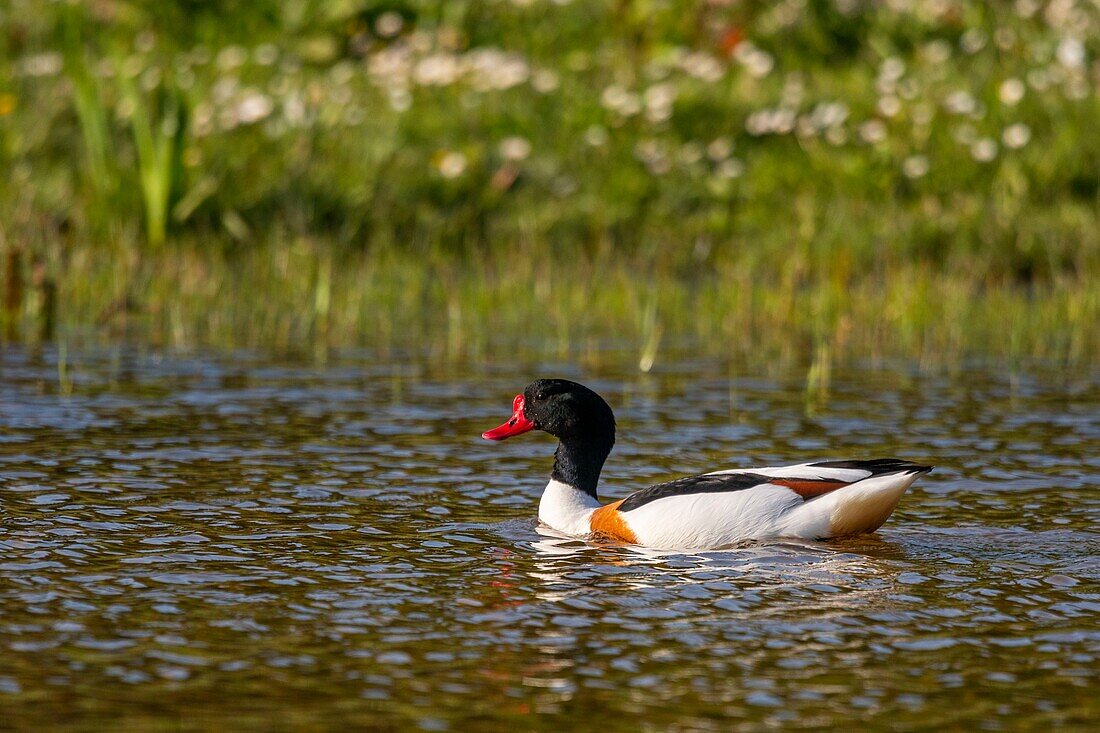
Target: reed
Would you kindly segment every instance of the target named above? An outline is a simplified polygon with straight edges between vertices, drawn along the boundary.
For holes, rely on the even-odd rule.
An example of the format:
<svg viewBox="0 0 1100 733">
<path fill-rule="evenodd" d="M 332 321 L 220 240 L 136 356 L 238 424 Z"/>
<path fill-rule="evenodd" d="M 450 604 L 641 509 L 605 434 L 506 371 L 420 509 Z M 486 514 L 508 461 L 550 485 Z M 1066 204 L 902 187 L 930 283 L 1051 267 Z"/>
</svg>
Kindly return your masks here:
<svg viewBox="0 0 1100 733">
<path fill-rule="evenodd" d="M 251 346 L 280 350 L 367 346 L 387 351 L 420 350 L 444 360 L 482 359 L 500 353 L 587 359 L 596 347 L 632 351 L 643 371 L 685 348 L 702 355 L 813 365 L 806 387 L 809 400 L 828 389 L 830 364 L 838 361 L 908 359 L 928 364 L 956 363 L 973 357 L 1014 362 L 1033 359 L 1085 366 L 1100 347 L 1100 290 L 1094 282 L 1067 281 L 1025 291 L 1010 283 L 1002 286 L 976 283 L 967 275 L 931 275 L 924 267 L 900 266 L 887 273 L 847 279 L 841 288 L 831 280 L 809 279 L 787 290 L 756 277 L 753 268 L 730 264 L 702 275 L 658 271 L 641 276 L 635 263 L 612 261 L 596 265 L 579 257 L 559 261 L 543 256 L 492 258 L 478 267 L 388 253 L 344 252 L 320 240 L 275 241 L 243 251 L 211 249 L 206 241 L 184 242 L 141 256 L 142 267 L 104 257 L 87 248 L 73 252 L 68 274 L 56 283 L 57 332 L 67 338 L 135 338 L 178 348 Z"/>
<path fill-rule="evenodd" d="M 110 131 L 109 110 L 102 102 L 100 86 L 90 71 L 85 53 L 75 40 L 66 45 L 65 71 L 72 84 L 74 109 L 79 123 L 85 158 L 84 171 L 92 191 L 102 206 L 110 206 L 118 184 L 114 147 Z"/>
<path fill-rule="evenodd" d="M 120 87 L 131 111 L 128 123 L 137 157 L 137 164 L 147 245 L 160 248 L 166 241 L 171 213 L 181 194 L 183 171 L 182 153 L 187 134 L 188 116 L 183 98 L 172 89 L 163 89 L 152 99 L 148 99 L 139 93 L 133 83 L 120 74 Z"/>
</svg>

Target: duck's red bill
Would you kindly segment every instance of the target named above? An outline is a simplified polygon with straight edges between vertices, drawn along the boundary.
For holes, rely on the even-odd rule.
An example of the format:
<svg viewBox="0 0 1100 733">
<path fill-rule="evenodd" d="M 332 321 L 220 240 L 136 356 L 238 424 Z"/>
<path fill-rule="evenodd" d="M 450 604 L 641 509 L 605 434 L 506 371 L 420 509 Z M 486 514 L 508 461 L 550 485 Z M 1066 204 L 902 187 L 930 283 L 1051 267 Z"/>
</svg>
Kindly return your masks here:
<svg viewBox="0 0 1100 733">
<path fill-rule="evenodd" d="M 520 394 L 513 399 L 513 413 L 510 419 L 500 426 L 481 434 L 485 439 L 498 441 L 533 430 L 535 426 L 534 422 L 524 417 L 524 396 Z"/>
</svg>

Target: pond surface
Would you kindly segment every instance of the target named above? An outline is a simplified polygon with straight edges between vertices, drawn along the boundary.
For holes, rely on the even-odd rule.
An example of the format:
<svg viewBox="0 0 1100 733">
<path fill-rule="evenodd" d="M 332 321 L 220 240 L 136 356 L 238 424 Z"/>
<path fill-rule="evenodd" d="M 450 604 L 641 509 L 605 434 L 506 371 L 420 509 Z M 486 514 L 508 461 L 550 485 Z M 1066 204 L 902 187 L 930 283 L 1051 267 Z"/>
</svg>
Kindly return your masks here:
<svg viewBox="0 0 1100 733">
<path fill-rule="evenodd" d="M 834 367 L 829 393 L 805 400 L 805 372 L 775 373 L 691 360 L 659 364 L 652 374 L 540 364 L 458 369 L 349 354 L 318 364 L 273 363 L 255 355 L 177 356 L 123 349 L 70 356 L 6 347 L 0 361 L 0 729 L 301 729 L 305 726 L 437 730 L 752 730 L 764 727 L 809 728 L 857 722 L 866 729 L 1087 729 L 1100 722 L 1096 683 L 1100 659 L 1100 375 L 1047 370 L 923 372 L 912 366 Z M 619 546 L 557 540 L 536 532 L 536 505 L 552 461 L 553 441 L 540 433 L 491 444 L 478 435 L 508 417 L 512 397 L 534 375 L 579 378 L 603 393 L 618 413 L 620 436 L 601 483 L 605 499 L 684 473 L 824 458 L 893 456 L 935 464 L 876 536 L 834 543 L 775 542 L 726 551 L 662 556 Z"/>
</svg>

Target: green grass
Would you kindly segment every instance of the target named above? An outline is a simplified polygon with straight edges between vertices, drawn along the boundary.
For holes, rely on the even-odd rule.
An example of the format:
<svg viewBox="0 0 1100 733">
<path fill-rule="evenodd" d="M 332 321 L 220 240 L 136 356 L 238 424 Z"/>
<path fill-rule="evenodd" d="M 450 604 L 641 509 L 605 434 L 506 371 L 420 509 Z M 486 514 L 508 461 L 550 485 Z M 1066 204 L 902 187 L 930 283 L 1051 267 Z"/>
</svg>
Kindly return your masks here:
<svg viewBox="0 0 1100 733">
<path fill-rule="evenodd" d="M 14 0 L 0 14 L 0 127 L 0 246 L 6 281 L 3 333 L 12 338 L 126 335 L 166 344 L 427 346 L 442 356 L 484 358 L 510 347 L 592 359 L 608 341 L 636 351 L 643 369 L 679 344 L 714 353 L 805 360 L 827 381 L 829 360 L 856 356 L 952 361 L 972 356 L 1093 363 L 1100 331 L 1100 101 L 1097 94 L 1100 13 L 1086 3 L 1027 14 L 1025 4 L 928 4 L 738 3 L 728 8 L 688 2 L 550 3 L 247 3 L 208 11 L 203 4 L 123 2 L 46 6 Z"/>
<path fill-rule="evenodd" d="M 678 273 L 653 269 L 646 273 L 612 258 L 604 262 L 558 260 L 536 250 L 485 256 L 475 263 L 457 263 L 444 254 L 427 257 L 385 253 L 343 253 L 330 243 L 298 239 L 219 253 L 200 240 L 140 258 L 108 257 L 86 248 L 73 254 L 67 267 L 81 276 L 59 283 L 62 333 L 80 337 L 91 323 L 97 333 L 175 346 L 257 347 L 281 350 L 366 345 L 396 354 L 410 348 L 426 348 L 439 359 L 486 359 L 509 353 L 600 361 L 605 350 L 634 352 L 643 369 L 668 353 L 689 351 L 757 362 L 799 362 L 906 357 L 930 364 L 954 363 L 969 357 L 1001 360 L 1007 365 L 1034 359 L 1071 364 L 1090 364 L 1099 346 L 1100 289 L 1094 285 L 980 286 L 969 275 L 937 272 L 926 266 L 899 264 L 881 276 L 821 277 L 795 261 L 773 281 L 761 282 L 753 266 L 723 266 L 683 281 Z M 33 292 L 22 314 L 25 332 L 32 332 L 37 314 Z"/>
</svg>

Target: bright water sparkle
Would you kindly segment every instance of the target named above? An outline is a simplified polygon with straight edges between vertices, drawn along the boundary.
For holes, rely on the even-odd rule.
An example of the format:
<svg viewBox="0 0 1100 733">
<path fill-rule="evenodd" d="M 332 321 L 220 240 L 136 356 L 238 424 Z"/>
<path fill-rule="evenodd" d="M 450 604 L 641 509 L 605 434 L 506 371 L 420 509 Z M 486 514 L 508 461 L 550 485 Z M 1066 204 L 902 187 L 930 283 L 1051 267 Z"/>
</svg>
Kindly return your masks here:
<svg viewBox="0 0 1100 733">
<path fill-rule="evenodd" d="M 301 729 L 305 724 L 465 730 L 480 729 L 720 730 L 826 726 L 853 720 L 874 729 L 1088 727 L 1100 721 L 1096 685 L 1099 651 L 1100 379 L 1039 368 L 1014 372 L 973 368 L 927 373 L 906 366 L 835 368 L 829 396 L 808 410 L 802 372 L 766 373 L 689 359 L 660 366 L 648 377 L 607 368 L 585 373 L 558 365 L 459 370 L 346 355 L 321 366 L 261 359 L 252 355 L 166 356 L 127 349 L 70 356 L 60 380 L 56 354 L 8 347 L 0 359 L 0 727 Z M 620 436 L 601 485 L 606 499 L 685 473 L 824 458 L 890 456 L 934 463 L 877 536 L 829 544 L 776 542 L 723 552 L 663 556 L 622 547 L 555 540 L 536 533 L 534 512 L 552 460 L 553 441 L 538 434 L 491 445 L 478 435 L 508 416 L 512 396 L 537 374 L 581 378 L 606 396 L 618 413 Z"/>
</svg>

